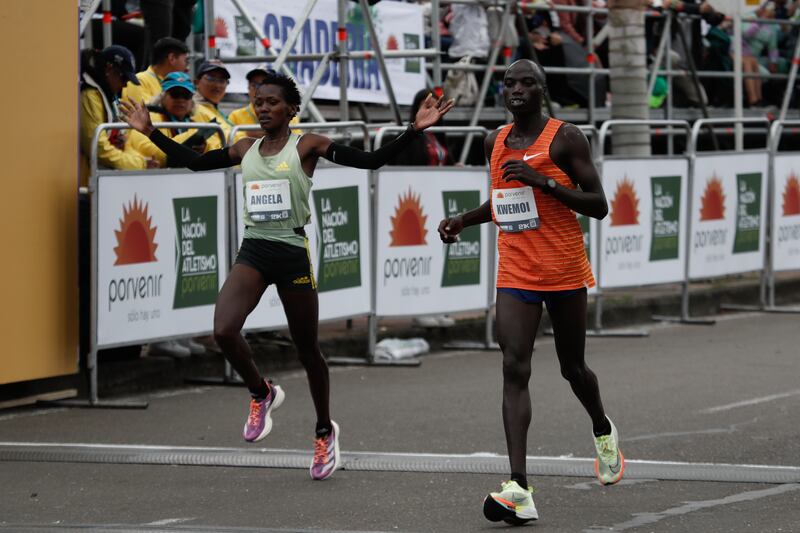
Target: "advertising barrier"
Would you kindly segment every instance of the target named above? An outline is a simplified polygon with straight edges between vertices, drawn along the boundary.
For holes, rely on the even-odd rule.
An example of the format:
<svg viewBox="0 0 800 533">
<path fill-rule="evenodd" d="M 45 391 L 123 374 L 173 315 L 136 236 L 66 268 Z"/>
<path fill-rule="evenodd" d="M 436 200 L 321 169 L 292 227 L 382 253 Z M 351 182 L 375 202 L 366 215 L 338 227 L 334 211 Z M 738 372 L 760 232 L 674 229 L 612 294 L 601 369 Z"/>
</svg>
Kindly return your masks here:
<svg viewBox="0 0 800 533">
<path fill-rule="evenodd" d="M 773 162 L 772 228 L 772 269 L 777 272 L 782 271 L 800 270 L 800 154 L 796 153 L 775 155 Z"/>
<path fill-rule="evenodd" d="M 697 154 L 694 165 L 694 177 L 692 186 L 691 245 L 688 275 L 690 279 L 700 279 L 758 270 L 764 268 L 764 239 L 766 227 L 768 153 L 764 151 L 755 153 Z"/>
<path fill-rule="evenodd" d="M 461 234 L 458 243 L 444 245 L 439 238 L 437 229 L 440 220 L 480 206 L 488 197 L 488 182 L 485 168 L 387 168 L 376 172 L 376 301 L 377 316 L 407 316 L 487 309 L 489 241 L 488 225 L 468 228 Z"/>
<path fill-rule="evenodd" d="M 319 295 L 319 317 L 321 321 L 354 317 L 371 314 L 371 261 L 369 171 L 335 166 L 320 166 L 315 171 L 310 200 L 311 222 L 306 227 L 310 254 Z M 271 285 L 245 323 L 245 330 L 261 330 L 283 328 L 288 324 L 275 286 Z M 243 211 L 245 199 L 243 189 L 241 171 L 236 171 L 235 176 L 235 215 L 237 231 L 237 249 L 243 237 L 244 231 Z"/>
<path fill-rule="evenodd" d="M 213 309 L 217 294 L 228 270 L 225 174 L 221 172 L 151 174 L 101 175 L 98 180 L 97 288 L 97 346 L 101 348 L 149 339 L 206 334 L 213 330 Z"/>
<path fill-rule="evenodd" d="M 686 237 L 686 188 L 688 165 L 686 158 L 658 158 L 643 159 L 604 159 L 602 178 L 609 206 L 609 214 L 601 222 L 602 241 L 600 245 L 601 285 L 606 288 L 612 288 L 674 282 L 682 280 L 684 276 L 684 241 Z"/>
</svg>

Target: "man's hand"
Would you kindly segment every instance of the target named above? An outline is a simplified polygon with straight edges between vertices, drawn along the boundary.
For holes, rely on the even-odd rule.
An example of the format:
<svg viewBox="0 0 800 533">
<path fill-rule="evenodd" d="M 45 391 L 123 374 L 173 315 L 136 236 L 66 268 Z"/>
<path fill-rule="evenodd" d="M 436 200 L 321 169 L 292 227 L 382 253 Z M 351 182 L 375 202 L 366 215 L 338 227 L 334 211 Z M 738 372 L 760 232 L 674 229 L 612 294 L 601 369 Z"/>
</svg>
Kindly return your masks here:
<svg viewBox="0 0 800 533">
<path fill-rule="evenodd" d="M 430 93 L 422 103 L 414 119 L 413 127 L 417 131 L 421 131 L 436 124 L 454 105 L 454 100 L 452 99 L 445 101 L 444 96 L 437 99 Z"/>
<path fill-rule="evenodd" d="M 160 168 L 160 165 L 158 161 L 154 159 L 150 158 L 146 158 L 146 165 L 147 169 L 155 169 Z"/>
<path fill-rule="evenodd" d="M 143 101 L 141 104 L 133 101 L 128 102 L 121 100 L 119 102 L 119 114 L 120 118 L 129 124 L 132 128 L 149 137 L 154 129 L 151 121 L 149 112 Z"/>
<path fill-rule="evenodd" d="M 458 236 L 464 228 L 462 216 L 455 216 L 457 217 L 447 218 L 441 221 L 438 228 L 438 232 L 443 243 L 454 243 L 458 241 Z"/>
<path fill-rule="evenodd" d="M 503 174 L 502 178 L 507 182 L 515 180 L 529 186 L 541 188 L 545 187 L 547 178 L 537 172 L 525 162 L 521 160 L 507 160 L 502 166 L 503 170 Z"/>
</svg>

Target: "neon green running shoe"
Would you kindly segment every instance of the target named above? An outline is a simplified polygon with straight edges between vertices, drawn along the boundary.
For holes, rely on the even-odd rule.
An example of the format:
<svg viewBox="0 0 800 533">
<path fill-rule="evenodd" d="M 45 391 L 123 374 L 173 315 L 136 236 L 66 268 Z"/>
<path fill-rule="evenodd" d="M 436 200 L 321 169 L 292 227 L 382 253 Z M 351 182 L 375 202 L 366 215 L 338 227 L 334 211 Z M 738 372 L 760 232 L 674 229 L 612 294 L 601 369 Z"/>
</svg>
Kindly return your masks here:
<svg viewBox="0 0 800 533">
<path fill-rule="evenodd" d="M 608 418 L 611 428 L 611 434 L 594 438 L 597 455 L 595 462 L 595 474 L 602 485 L 610 485 L 616 483 L 623 477 L 625 465 L 624 457 L 618 446 L 619 442 L 618 432 L 612 421 Z"/>
<path fill-rule="evenodd" d="M 511 480 L 501 483 L 501 492 L 492 492 L 485 498 L 483 508 L 484 516 L 489 520 L 494 522 L 503 521 L 513 525 L 522 525 L 530 521 L 538 520 L 538 513 L 532 498 L 533 487 L 524 489 L 515 481 Z"/>
</svg>

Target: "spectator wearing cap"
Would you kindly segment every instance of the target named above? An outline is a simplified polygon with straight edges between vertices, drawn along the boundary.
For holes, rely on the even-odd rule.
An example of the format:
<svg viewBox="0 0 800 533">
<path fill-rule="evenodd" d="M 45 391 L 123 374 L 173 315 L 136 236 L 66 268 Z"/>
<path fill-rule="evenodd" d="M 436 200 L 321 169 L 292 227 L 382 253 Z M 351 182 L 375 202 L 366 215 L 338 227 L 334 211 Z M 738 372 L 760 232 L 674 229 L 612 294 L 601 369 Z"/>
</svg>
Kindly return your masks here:
<svg viewBox="0 0 800 533">
<path fill-rule="evenodd" d="M 160 122 L 176 122 L 187 123 L 187 127 L 175 128 L 166 128 L 160 130 L 164 135 L 201 153 L 212 149 L 222 148 L 222 143 L 218 135 L 212 130 L 199 130 L 190 128 L 189 124 L 197 121 L 193 113 L 195 104 L 193 100 L 196 90 L 188 74 L 181 72 L 170 72 L 161 82 L 162 92 L 150 101 L 149 105 L 151 121 L 155 123 Z M 134 152 L 157 161 L 160 167 L 170 167 L 169 163 L 165 154 L 143 134 L 133 131 L 126 142 L 125 150 Z"/>
<path fill-rule="evenodd" d="M 218 122 L 224 130 L 226 139 L 229 135 L 232 124 L 226 115 L 219 109 L 219 105 L 225 94 L 231 75 L 222 62 L 215 60 L 203 62 L 197 70 L 195 83 L 197 91 L 194 97 L 196 105 L 197 122 Z"/>
<path fill-rule="evenodd" d="M 134 100 L 138 102 L 148 102 L 162 92 L 161 84 L 165 76 L 172 72 L 186 72 L 188 68 L 188 47 L 182 42 L 169 36 L 159 40 L 155 43 L 152 54 L 152 63 L 145 71 L 139 72 L 136 76 L 140 84 L 128 84 L 122 92 L 122 98 L 128 100 Z"/>
<path fill-rule="evenodd" d="M 229 121 L 234 125 L 258 125 L 259 121 L 254 108 L 255 93 L 259 85 L 263 84 L 267 77 L 267 70 L 262 67 L 257 67 L 247 73 L 246 78 L 248 82 L 248 94 L 250 102 L 247 106 L 237 109 L 231 112 L 228 117 Z M 246 136 L 257 138 L 263 137 L 263 130 L 257 130 L 253 131 L 240 131 L 235 135 L 234 142 Z M 299 117 L 296 116 L 290 122 L 290 124 L 299 124 Z M 291 131 L 300 135 L 301 131 L 296 129 Z"/>
<path fill-rule="evenodd" d="M 99 52 L 95 50 L 85 50 L 81 55 L 80 127 L 81 169 L 81 182 L 85 184 L 89 171 L 88 159 L 91 152 L 94 133 L 99 124 L 118 121 L 115 103 L 127 83 L 139 84 L 135 74 L 135 65 L 133 55 L 127 48 L 117 45 L 112 45 Z M 124 152 L 125 134 L 118 130 L 109 131 L 105 130 L 99 136 L 97 150 L 98 163 L 103 166 L 116 169 L 143 169 L 157 165 L 139 154 Z"/>
</svg>

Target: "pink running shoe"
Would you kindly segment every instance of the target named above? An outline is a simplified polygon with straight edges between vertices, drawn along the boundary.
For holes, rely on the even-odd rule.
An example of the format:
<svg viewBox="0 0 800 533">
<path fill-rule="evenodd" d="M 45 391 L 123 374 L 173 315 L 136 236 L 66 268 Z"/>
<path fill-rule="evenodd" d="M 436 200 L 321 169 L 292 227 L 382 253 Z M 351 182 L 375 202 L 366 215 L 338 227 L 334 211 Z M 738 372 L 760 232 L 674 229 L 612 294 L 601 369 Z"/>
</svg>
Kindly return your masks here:
<svg viewBox="0 0 800 533">
<path fill-rule="evenodd" d="M 270 433 L 272 426 L 271 412 L 283 403 L 285 395 L 281 387 L 268 382 L 271 391 L 265 400 L 259 402 L 251 398 L 249 413 L 243 432 L 244 439 L 249 442 L 256 442 L 262 440 Z"/>
<path fill-rule="evenodd" d="M 324 480 L 331 476 L 338 467 L 340 463 L 339 436 L 339 427 L 336 422 L 331 421 L 332 429 L 325 438 L 314 438 L 314 445 L 315 451 L 313 460 L 310 469 L 310 474 L 313 480 Z"/>
</svg>

